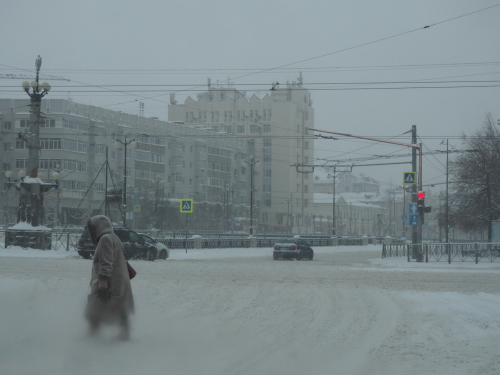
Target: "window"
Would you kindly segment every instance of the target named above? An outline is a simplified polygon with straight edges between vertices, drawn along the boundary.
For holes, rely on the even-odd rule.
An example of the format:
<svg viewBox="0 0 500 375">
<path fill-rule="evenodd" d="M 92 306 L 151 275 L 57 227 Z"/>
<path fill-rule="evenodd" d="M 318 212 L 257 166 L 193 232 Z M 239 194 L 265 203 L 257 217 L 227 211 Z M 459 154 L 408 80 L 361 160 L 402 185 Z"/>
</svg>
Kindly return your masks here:
<svg viewBox="0 0 500 375">
<path fill-rule="evenodd" d="M 192 186 L 192 180 L 190 177 L 189 182 L 189 186 Z"/>
<path fill-rule="evenodd" d="M 224 126 L 224 131 L 227 133 L 231 134 L 232 132 L 232 126 L 230 125 L 228 126 Z"/>
<path fill-rule="evenodd" d="M 101 127 L 97 127 L 96 125 L 95 130 L 95 135 L 102 136 L 100 135 L 105 135 L 106 131 L 105 132 L 105 128 Z"/>
<path fill-rule="evenodd" d="M 26 169 L 26 165 L 27 159 L 16 159 L 15 164 L 16 169 Z"/>
<path fill-rule="evenodd" d="M 87 132 L 88 130 L 88 124 L 78 123 L 80 122 L 65 120 L 64 118 L 63 123 L 63 127 L 69 129 L 83 132 Z"/>
<path fill-rule="evenodd" d="M 29 120 L 20 120 L 20 127 L 23 128 L 28 128 L 29 126 Z"/>
<path fill-rule="evenodd" d="M 105 155 L 106 153 L 106 145 L 97 143 L 96 144 L 95 146 L 96 154 L 101 155 Z"/>
<path fill-rule="evenodd" d="M 271 184 L 263 184 L 263 191 L 266 192 L 271 192 Z"/>
<path fill-rule="evenodd" d="M 55 127 L 55 120 L 53 119 L 45 119 L 47 120 L 42 120 L 40 123 L 40 127 Z"/>
<path fill-rule="evenodd" d="M 57 150 L 61 149 L 61 139 L 44 138 L 40 138 L 39 140 L 39 144 L 42 150 L 43 149 L 50 149 L 52 150 L 57 149 Z"/>
<path fill-rule="evenodd" d="M 309 148 L 309 144 L 308 141 L 305 141 L 304 148 L 307 149 Z"/>
<path fill-rule="evenodd" d="M 3 165 L 3 171 L 5 172 L 11 170 L 11 167 L 10 162 L 4 162 Z"/>
<path fill-rule="evenodd" d="M 193 153 L 193 146 L 190 146 L 190 153 Z"/>
<path fill-rule="evenodd" d="M 49 170 L 50 169 L 57 169 L 57 166 L 61 164 L 61 160 L 42 159 L 39 159 L 39 169 Z"/>
<path fill-rule="evenodd" d="M 237 125 L 237 133 L 245 133 L 245 125 Z"/>
<path fill-rule="evenodd" d="M 100 182 L 96 182 L 95 184 L 94 182 L 93 188 L 94 192 L 103 192 L 104 190 L 104 183 Z"/>
<path fill-rule="evenodd" d="M 69 151 L 77 152 L 82 153 L 87 153 L 87 143 L 82 141 L 69 139 L 64 139 L 63 142 L 63 149 Z"/>
<path fill-rule="evenodd" d="M 11 148 L 11 143 L 6 142 L 5 144 L 4 142 L 4 149 L 3 147 L 4 152 L 8 152 L 11 151 L 12 147 Z"/>
<path fill-rule="evenodd" d="M 271 125 L 269 124 L 263 124 L 263 132 L 270 133 L 271 131 Z"/>
<path fill-rule="evenodd" d="M 271 169 L 265 169 L 264 172 L 264 177 L 271 177 Z"/>
<path fill-rule="evenodd" d="M 271 139 L 269 138 L 267 138 L 263 140 L 263 147 L 266 148 L 270 148 L 272 143 Z"/>
<path fill-rule="evenodd" d="M 193 169 L 193 162 L 190 162 L 189 165 L 189 169 Z"/>
<path fill-rule="evenodd" d="M 11 122 L 4 122 L 3 127 L 4 130 L 12 130 L 12 126 Z"/>
<path fill-rule="evenodd" d="M 27 144 L 24 140 L 20 139 L 16 139 L 16 149 L 27 149 Z"/>
<path fill-rule="evenodd" d="M 250 118 L 253 120 L 257 120 L 258 118 L 258 110 L 250 110 Z"/>
<path fill-rule="evenodd" d="M 250 133 L 258 133 L 258 127 L 259 129 L 258 125 L 253 124 L 251 125 L 250 126 Z"/>
<path fill-rule="evenodd" d="M 264 200 L 264 205 L 267 207 L 271 207 L 271 203 L 272 203 L 270 198 Z"/>
<path fill-rule="evenodd" d="M 176 183 L 182 183 L 183 181 L 183 179 L 182 174 L 178 173 L 175 175 Z"/>
<path fill-rule="evenodd" d="M 271 154 L 265 154 L 263 157 L 263 162 L 266 163 L 270 163 L 272 161 Z"/>
</svg>

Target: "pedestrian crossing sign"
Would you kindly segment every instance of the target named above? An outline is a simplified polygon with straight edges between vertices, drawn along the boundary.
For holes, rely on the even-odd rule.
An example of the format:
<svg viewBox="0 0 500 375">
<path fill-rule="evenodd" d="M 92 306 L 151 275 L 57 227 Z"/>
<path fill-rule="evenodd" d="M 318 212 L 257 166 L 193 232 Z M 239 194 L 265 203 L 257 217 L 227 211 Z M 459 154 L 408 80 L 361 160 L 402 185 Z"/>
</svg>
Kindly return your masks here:
<svg viewBox="0 0 500 375">
<path fill-rule="evenodd" d="M 183 213 L 192 213 L 194 208 L 193 199 L 181 199 L 180 202 L 180 212 Z"/>
<path fill-rule="evenodd" d="M 403 180 L 403 184 L 406 185 L 415 185 L 416 183 L 416 172 L 404 172 Z"/>
</svg>

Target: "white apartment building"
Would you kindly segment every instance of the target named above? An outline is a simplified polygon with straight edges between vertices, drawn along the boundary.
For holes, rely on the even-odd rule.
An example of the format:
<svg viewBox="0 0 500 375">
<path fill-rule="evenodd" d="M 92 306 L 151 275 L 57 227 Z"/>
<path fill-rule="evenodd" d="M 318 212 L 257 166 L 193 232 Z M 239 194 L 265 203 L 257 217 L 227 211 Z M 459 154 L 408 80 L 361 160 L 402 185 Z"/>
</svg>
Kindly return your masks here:
<svg viewBox="0 0 500 375">
<path fill-rule="evenodd" d="M 299 83 L 287 84 L 285 88 L 277 88 L 260 97 L 255 94 L 250 95 L 231 87 L 212 87 L 209 80 L 207 91 L 197 95 L 196 100 L 189 97 L 182 103 L 177 103 L 172 94 L 168 114 L 168 121 L 198 128 L 211 130 L 213 138 L 220 139 L 224 135 L 230 135 L 244 142 L 246 146 L 239 159 L 249 161 L 252 155 L 254 161 L 259 161 L 260 165 L 254 168 L 254 186 L 253 193 L 254 215 L 261 229 L 286 223 L 290 210 L 288 199 L 292 199 L 295 226 L 303 226 L 305 217 L 311 214 L 313 203 L 313 190 L 314 176 L 310 173 L 299 173 L 294 164 L 312 164 L 314 155 L 314 140 L 309 128 L 314 128 L 314 113 L 309 91 L 302 87 L 301 77 Z M 248 165 L 235 164 L 232 171 L 233 189 L 241 194 L 233 203 L 250 202 L 249 170 Z M 214 173 L 209 169 L 207 177 L 211 178 Z"/>
</svg>

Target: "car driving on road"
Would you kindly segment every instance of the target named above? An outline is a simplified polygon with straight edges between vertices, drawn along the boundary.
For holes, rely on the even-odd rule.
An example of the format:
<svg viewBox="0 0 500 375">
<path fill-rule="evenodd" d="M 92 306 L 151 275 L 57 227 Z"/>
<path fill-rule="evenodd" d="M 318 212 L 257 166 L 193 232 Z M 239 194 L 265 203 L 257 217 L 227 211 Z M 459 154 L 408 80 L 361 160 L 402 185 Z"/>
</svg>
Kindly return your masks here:
<svg viewBox="0 0 500 375">
<path fill-rule="evenodd" d="M 282 259 L 292 259 L 294 258 L 298 260 L 304 259 L 313 260 L 314 252 L 312 248 L 307 244 L 305 240 L 298 238 L 283 238 L 278 240 L 274 246 L 273 253 L 273 260 Z"/>
<path fill-rule="evenodd" d="M 146 234 L 140 233 L 139 232 L 139 236 L 143 238 L 147 244 L 149 244 L 155 247 L 157 251 L 156 252 L 158 258 L 160 259 L 164 259 L 164 260 L 170 257 L 170 251 L 167 246 L 157 241 L 153 238 Z"/>
</svg>

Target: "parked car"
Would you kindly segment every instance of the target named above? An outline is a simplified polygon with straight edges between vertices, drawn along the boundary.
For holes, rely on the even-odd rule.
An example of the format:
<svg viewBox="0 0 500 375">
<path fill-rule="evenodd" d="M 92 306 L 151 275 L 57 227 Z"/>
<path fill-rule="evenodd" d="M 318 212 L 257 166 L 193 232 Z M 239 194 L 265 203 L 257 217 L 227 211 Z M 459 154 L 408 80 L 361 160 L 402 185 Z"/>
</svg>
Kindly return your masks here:
<svg viewBox="0 0 500 375">
<path fill-rule="evenodd" d="M 306 241 L 300 238 L 285 238 L 278 240 L 274 246 L 273 253 L 273 260 L 282 259 L 292 259 L 294 258 L 298 260 L 305 259 L 313 260 L 314 254 L 313 250 L 306 242 Z"/>
<path fill-rule="evenodd" d="M 158 251 L 154 245 L 146 242 L 139 234 L 127 228 L 114 228 L 114 232 L 120 239 L 123 245 L 125 258 L 127 259 L 136 259 L 145 258 L 150 261 L 154 261 L 157 257 Z M 90 239 L 87 229 L 85 228 L 78 242 L 78 254 L 82 256 L 84 259 L 88 259 L 92 258 L 95 252 L 95 248 Z"/>
<path fill-rule="evenodd" d="M 145 242 L 155 247 L 157 251 L 157 258 L 166 260 L 165 259 L 169 258 L 170 252 L 170 251 L 166 245 L 157 241 L 153 238 L 146 234 L 139 233 L 139 236 L 143 238 Z"/>
</svg>

